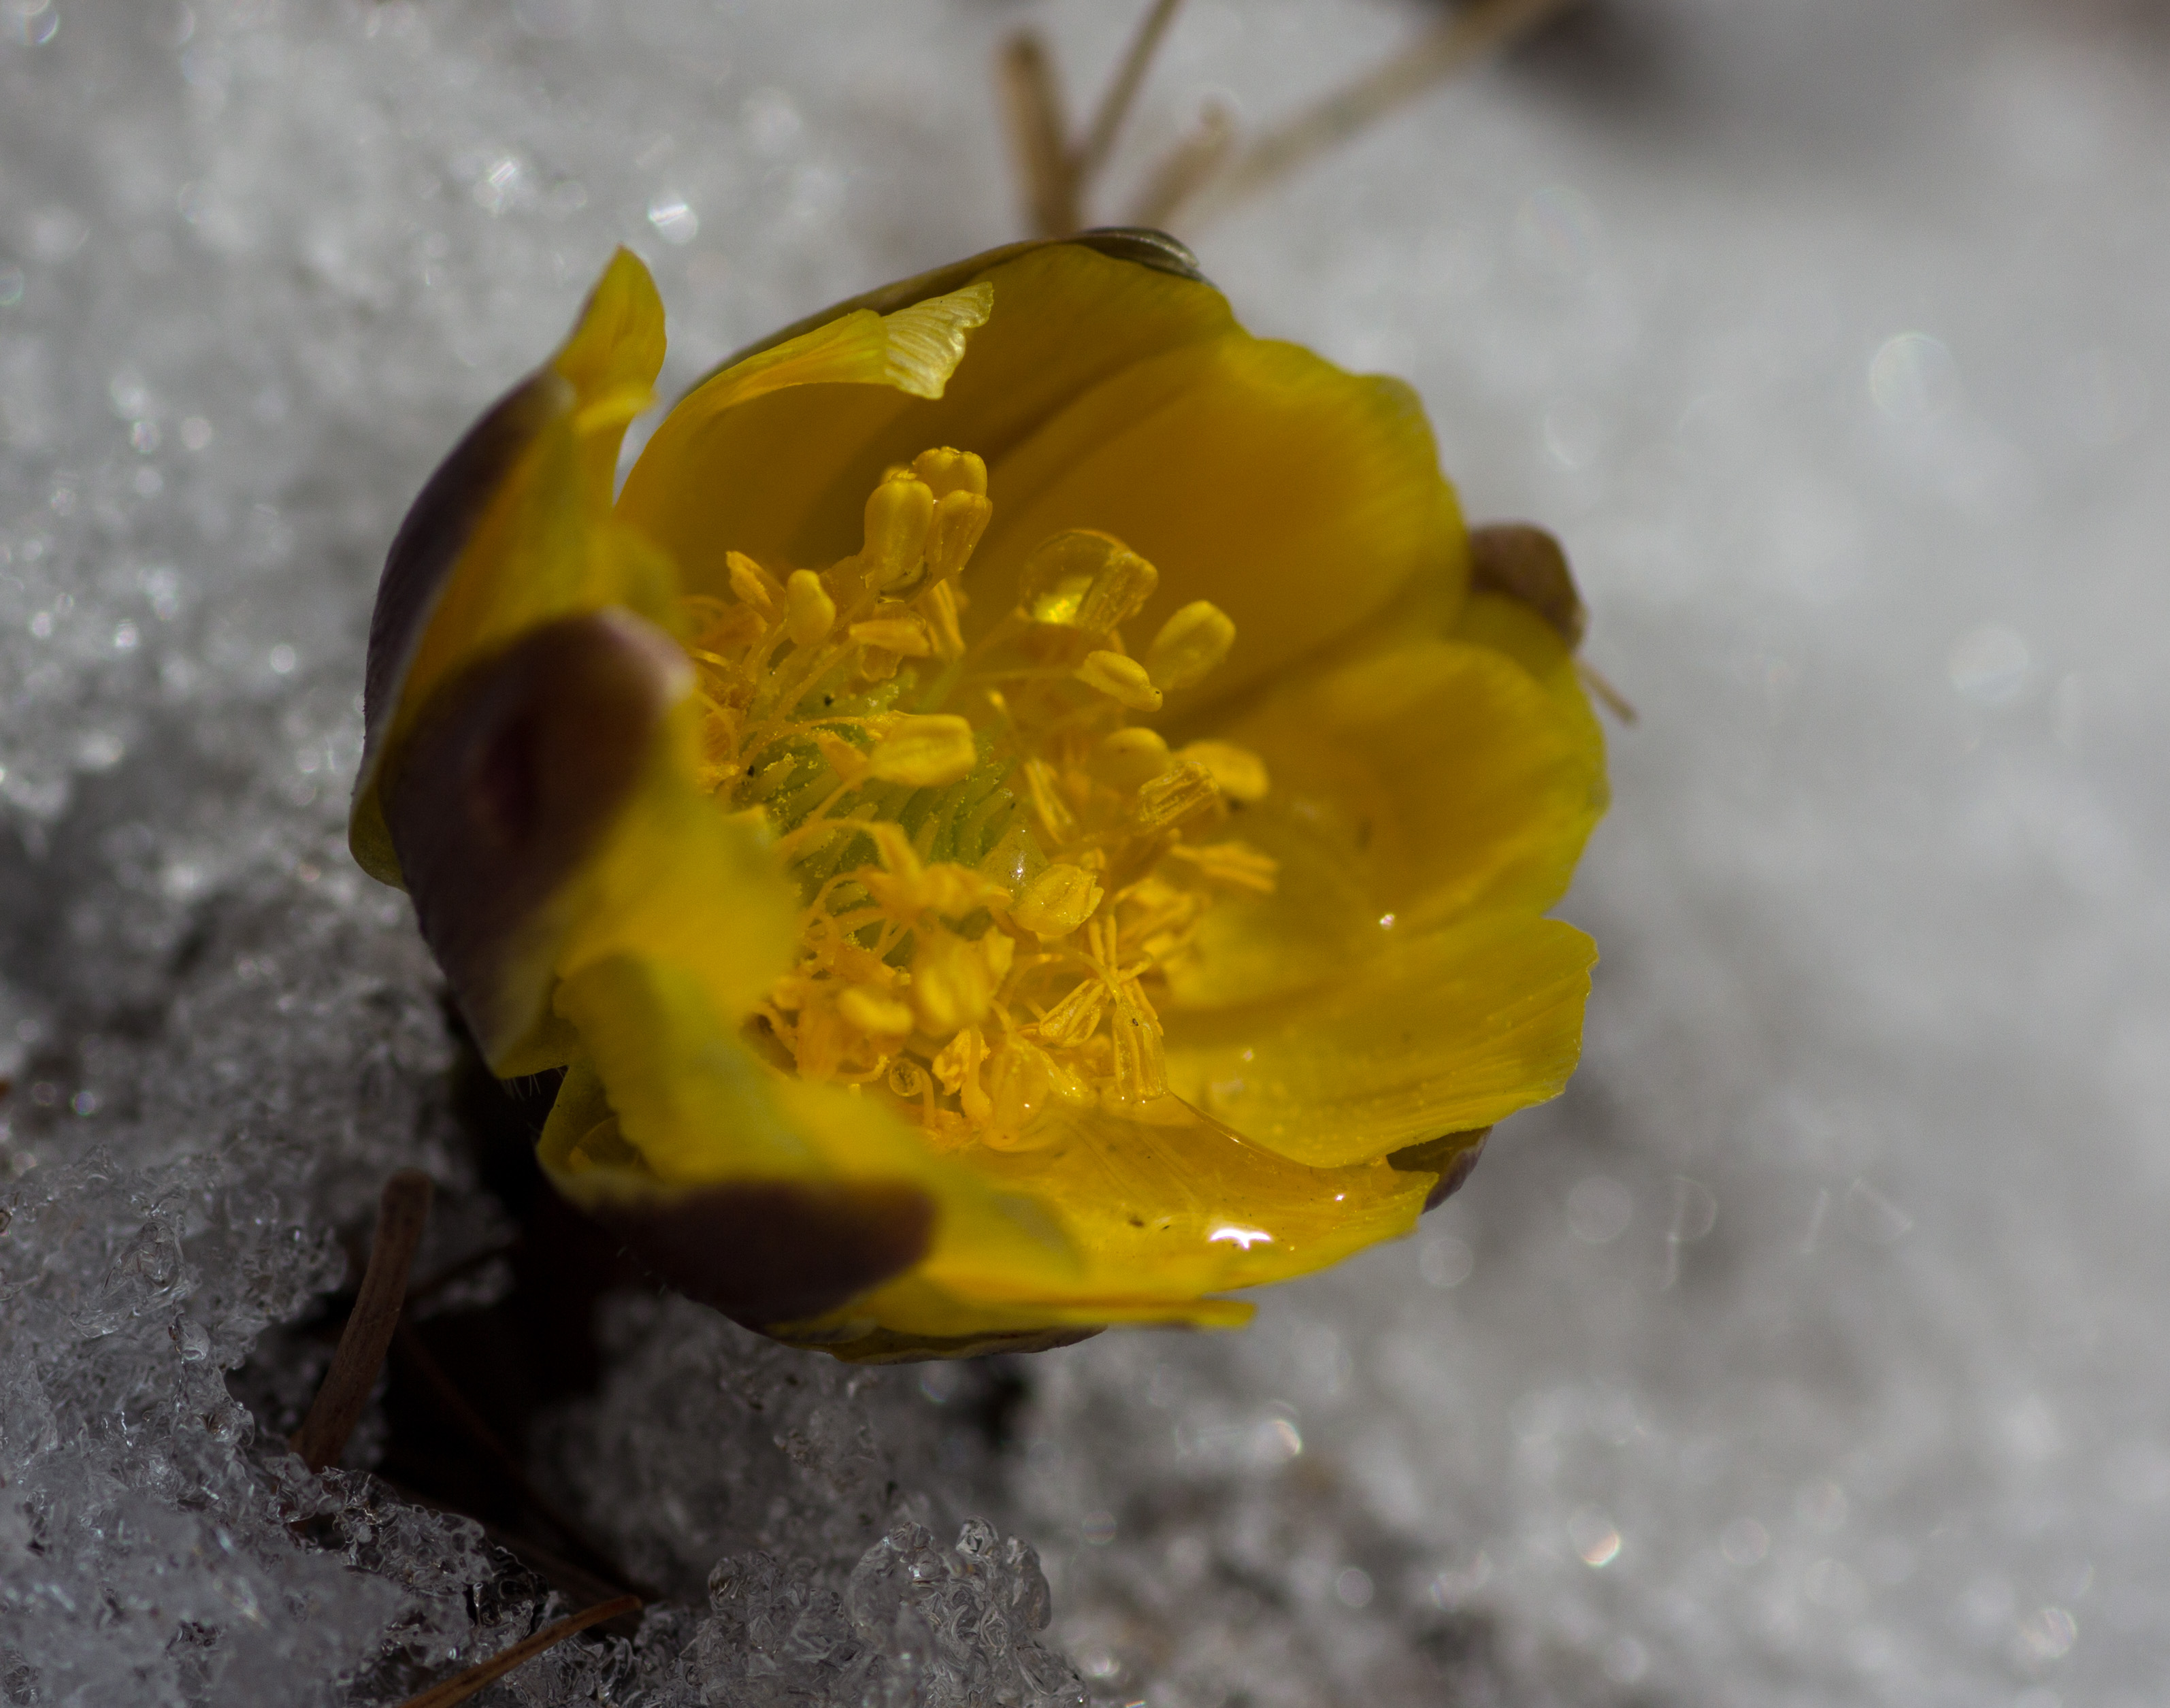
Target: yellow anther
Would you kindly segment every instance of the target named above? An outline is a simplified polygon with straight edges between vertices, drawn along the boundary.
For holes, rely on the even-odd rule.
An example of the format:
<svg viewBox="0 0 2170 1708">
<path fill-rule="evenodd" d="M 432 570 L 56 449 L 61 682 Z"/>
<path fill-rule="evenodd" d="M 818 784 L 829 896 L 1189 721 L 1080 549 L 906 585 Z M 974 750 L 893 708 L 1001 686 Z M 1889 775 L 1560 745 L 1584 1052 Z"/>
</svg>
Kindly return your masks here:
<svg viewBox="0 0 2170 1708">
<path fill-rule="evenodd" d="M 716 601 L 711 608 L 694 607 L 702 621 L 697 632 L 696 656 L 706 655 L 704 662 L 718 662 L 718 654 L 726 654 L 757 643 L 767 631 L 767 621 L 761 611 L 748 604 Z"/>
<path fill-rule="evenodd" d="M 1227 614 L 1210 601 L 1196 600 L 1182 607 L 1162 626 L 1146 652 L 1146 670 L 1152 682 L 1163 691 L 1189 686 L 1201 680 L 1225 659 L 1235 640 L 1235 626 Z"/>
<path fill-rule="evenodd" d="M 1103 1087 L 1103 1102 L 1113 1107 L 1150 1102 L 1167 1093 L 1165 1054 L 1157 1020 L 1149 1007 L 1140 1002 L 1119 1000 L 1114 1006 L 1109 1034 L 1114 1056 L 1114 1084 Z"/>
<path fill-rule="evenodd" d="M 867 986 L 851 986 L 842 992 L 836 1000 L 836 1012 L 847 1022 L 863 1032 L 874 1035 L 895 1037 L 909 1033 L 913 1027 L 913 1008 L 894 996 Z"/>
<path fill-rule="evenodd" d="M 1035 547 L 1021 569 L 1021 609 L 1032 622 L 1104 633 L 1113 630 L 1142 607 L 1157 587 L 1157 571 L 1112 536 L 1086 531 L 1072 531 L 1055 535 Z"/>
<path fill-rule="evenodd" d="M 1275 859 L 1244 842 L 1234 841 L 1198 846 L 1182 845 L 1171 851 L 1171 856 L 1185 860 L 1206 877 L 1232 888 L 1247 889 L 1258 894 L 1270 894 L 1275 889 L 1280 863 Z"/>
<path fill-rule="evenodd" d="M 981 1137 L 991 1148 L 1008 1151 L 1040 1148 L 1058 1135 L 1051 1131 L 1037 1139 L 1033 1134 L 1039 1118 L 1050 1103 L 1090 1102 L 1090 1094 L 1073 1074 L 1061 1067 L 1047 1053 L 1025 1039 L 1012 1035 L 995 1049 L 986 1066 L 990 1111 L 989 1124 Z"/>
<path fill-rule="evenodd" d="M 1092 651 L 1074 673 L 1077 679 L 1130 709 L 1143 712 L 1157 711 L 1162 704 L 1162 695 L 1149 679 L 1145 667 L 1134 659 L 1109 650 Z"/>
<path fill-rule="evenodd" d="M 917 787 L 934 787 L 959 782 L 978 766 L 978 755 L 970 724 L 965 718 L 949 713 L 900 717 L 869 755 L 869 773 L 877 779 Z"/>
<path fill-rule="evenodd" d="M 1018 925 L 1044 940 L 1060 939 L 1078 928 L 1098 908 L 1104 891 L 1091 873 L 1075 865 L 1059 862 L 1048 865 L 1027 884 L 1013 903 L 1011 916 Z"/>
<path fill-rule="evenodd" d="M 874 843 L 878 857 L 887 873 L 901 879 L 917 882 L 926 868 L 908 835 L 901 826 L 889 820 L 876 819 L 855 826 Z"/>
<path fill-rule="evenodd" d="M 988 1055 L 985 1039 L 976 1027 L 967 1027 L 954 1036 L 930 1064 L 933 1072 L 946 1091 L 958 1097 L 966 1118 L 976 1125 L 985 1125 L 991 1114 L 991 1105 L 980 1080 L 980 1069 Z"/>
<path fill-rule="evenodd" d="M 853 783 L 867 775 L 869 765 L 865 753 L 842 737 L 827 730 L 819 730 L 813 735 L 816 749 L 842 783 Z"/>
<path fill-rule="evenodd" d="M 908 473 L 884 480 L 869 497 L 864 512 L 864 542 L 859 558 L 859 568 L 869 585 L 879 590 L 898 587 L 918 573 L 933 511 L 933 494 L 924 483 Z"/>
<path fill-rule="evenodd" d="M 1202 765 L 1186 761 L 1150 781 L 1139 789 L 1133 816 L 1141 829 L 1156 830 L 1172 825 L 1202 809 L 1218 803 L 1219 795 L 1211 773 Z"/>
<path fill-rule="evenodd" d="M 1010 892 L 971 869 L 952 862 L 939 862 L 927 867 L 920 883 L 921 905 L 928 911 L 949 918 L 961 918 L 981 909 L 1008 901 Z"/>
<path fill-rule="evenodd" d="M 1247 805 L 1264 798 L 1269 790 L 1268 771 L 1263 760 L 1249 750 L 1227 743 L 1209 739 L 1189 743 L 1176 756 L 1181 761 L 1201 766 L 1209 772 L 1221 794 L 1230 800 Z"/>
<path fill-rule="evenodd" d="M 938 500 L 959 491 L 984 497 L 989 488 L 984 461 L 975 453 L 944 447 L 926 450 L 915 458 L 910 471 L 928 487 Z"/>
<path fill-rule="evenodd" d="M 925 657 L 933 651 L 933 643 L 926 625 L 914 615 L 906 613 L 872 618 L 852 623 L 848 632 L 851 639 L 861 644 L 880 648 L 904 657 Z"/>
<path fill-rule="evenodd" d="M 726 553 L 726 564 L 730 587 L 739 599 L 766 617 L 772 617 L 783 596 L 783 588 L 755 560 L 740 552 L 732 551 Z"/>
<path fill-rule="evenodd" d="M 961 656 L 965 646 L 959 619 L 959 595 L 953 581 L 944 579 L 927 589 L 918 602 L 929 629 L 937 654 L 946 659 Z"/>
<path fill-rule="evenodd" d="M 811 647 L 827 637 L 836 622 L 836 606 L 816 572 L 802 568 L 793 573 L 786 584 L 787 632 L 794 644 L 801 648 Z"/>
<path fill-rule="evenodd" d="M 911 963 L 911 996 L 921 1029 L 933 1037 L 947 1037 L 983 1019 L 988 1011 L 995 985 L 986 961 L 975 944 L 947 931 L 923 929 L 918 932 Z"/>
<path fill-rule="evenodd" d="M 911 923 L 927 913 L 954 920 L 1009 900 L 1009 891 L 978 873 L 952 862 L 905 867 L 886 859 L 886 872 L 862 869 L 858 878 L 879 906 L 902 922 Z M 879 830 L 896 832 L 895 826 L 877 821 Z"/>
<path fill-rule="evenodd" d="M 992 516 L 992 504 L 983 494 L 959 489 L 945 494 L 936 502 L 926 539 L 925 553 L 929 579 L 939 581 L 957 574 L 967 563 Z"/>
<path fill-rule="evenodd" d="M 1142 726 L 1129 726 L 1109 734 L 1101 741 L 1094 762 L 1095 771 L 1114 787 L 1127 792 L 1135 789 L 1167 770 L 1173 762 L 1164 739 L 1156 731 Z"/>
<path fill-rule="evenodd" d="M 1097 976 L 1080 982 L 1031 1027 L 1044 1042 L 1058 1048 L 1073 1047 L 1088 1040 L 1098 1028 L 1107 1002 L 1107 985 Z"/>
</svg>

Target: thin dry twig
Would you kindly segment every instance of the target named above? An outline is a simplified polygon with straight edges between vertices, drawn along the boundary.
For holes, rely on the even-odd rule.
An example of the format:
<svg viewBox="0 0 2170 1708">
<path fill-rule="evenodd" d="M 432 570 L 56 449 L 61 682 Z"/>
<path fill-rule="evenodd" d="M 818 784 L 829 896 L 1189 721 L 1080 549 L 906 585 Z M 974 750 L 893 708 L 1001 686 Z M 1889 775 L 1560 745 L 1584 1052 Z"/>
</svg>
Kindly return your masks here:
<svg viewBox="0 0 2170 1708">
<path fill-rule="evenodd" d="M 1633 726 L 1639 722 L 1639 715 L 1634 706 L 1602 675 L 1585 660 L 1579 658 L 1575 660 L 1577 672 L 1590 690 L 1623 725 Z"/>
<path fill-rule="evenodd" d="M 1236 141 L 1235 115 L 1225 102 L 1210 99 L 1202 106 L 1196 128 L 1162 159 L 1133 204 L 1126 225 L 1164 228 L 1175 211 L 1189 201 L 1226 164 Z"/>
<path fill-rule="evenodd" d="M 1216 215 L 1277 182 L 1305 163 L 1572 3 L 1572 0 L 1481 0 L 1436 26 L 1419 42 L 1253 143 L 1223 175 L 1201 192 L 1192 222 Z"/>
<path fill-rule="evenodd" d="M 409 1267 L 426 1224 L 434 1188 L 430 1177 L 417 1170 L 394 1172 L 384 1187 L 364 1278 L 327 1374 L 308 1414 L 289 1443 L 313 1471 L 320 1471 L 339 1460 L 382 1366 L 404 1303 Z"/>
<path fill-rule="evenodd" d="M 997 61 L 997 72 L 1013 157 L 1024 183 L 1026 222 L 1036 237 L 1062 237 L 1077 229 L 1079 224 L 1073 165 L 1065 140 L 1066 129 L 1059 87 L 1046 45 L 1035 32 L 1022 31 L 1004 41 Z"/>
<path fill-rule="evenodd" d="M 1060 86 L 1050 53 L 1038 32 L 1022 30 L 1004 41 L 997 59 L 997 75 L 1014 159 L 1024 193 L 1026 222 L 1036 237 L 1062 237 L 1085 225 L 1084 196 L 1111 154 L 1152 62 L 1183 0 L 1152 0 L 1104 93 L 1087 132 L 1074 148 L 1070 142 Z"/>
<path fill-rule="evenodd" d="M 517 1460 L 411 1327 L 402 1324 L 394 1337 L 400 1354 L 431 1392 L 449 1419 L 494 1461 L 497 1470 L 532 1512 L 560 1534 L 586 1569 L 617 1586 L 625 1584 L 624 1574 L 606 1551 L 573 1519 L 534 1485 Z"/>
<path fill-rule="evenodd" d="M 638 1597 L 627 1595 L 596 1604 L 545 1627 L 494 1657 L 408 1699 L 399 1708 L 454 1708 L 492 1682 L 554 1646 L 594 1625 L 639 1609 L 643 1604 Z"/>
<path fill-rule="evenodd" d="M 1072 159 L 1073 195 L 1081 199 L 1107 162 L 1152 61 L 1183 0 L 1154 0 L 1141 20 L 1103 97 L 1093 120 Z"/>
</svg>

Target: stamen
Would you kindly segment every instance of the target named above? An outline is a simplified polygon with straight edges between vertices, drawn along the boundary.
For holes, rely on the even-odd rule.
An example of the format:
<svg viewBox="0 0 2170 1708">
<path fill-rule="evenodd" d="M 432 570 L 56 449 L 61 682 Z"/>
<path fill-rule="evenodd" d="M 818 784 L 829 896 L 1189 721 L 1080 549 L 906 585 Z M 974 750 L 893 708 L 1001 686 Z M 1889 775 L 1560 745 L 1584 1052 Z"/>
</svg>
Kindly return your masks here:
<svg viewBox="0 0 2170 1708">
<path fill-rule="evenodd" d="M 774 616 L 782 591 L 772 576 L 754 560 L 734 550 L 727 553 L 727 568 L 730 585 L 740 600 L 765 619 Z"/>
<path fill-rule="evenodd" d="M 867 585 L 879 591 L 901 586 L 916 576 L 922 563 L 933 508 L 933 494 L 927 485 L 907 472 L 885 480 L 869 498 L 864 517 L 864 543 L 858 563 Z"/>
<path fill-rule="evenodd" d="M 1114 732 L 1104 739 L 1093 761 L 1095 774 L 1119 790 L 1132 791 L 1167 771 L 1173 762 L 1165 739 L 1156 731 L 1142 726 L 1130 726 Z"/>
<path fill-rule="evenodd" d="M 1018 895 L 1011 916 L 1018 926 L 1045 941 L 1061 940 L 1076 931 L 1099 906 L 1104 893 L 1090 873 L 1073 865 L 1060 862 L 1049 865 Z"/>
<path fill-rule="evenodd" d="M 1021 612 L 1032 622 L 1104 634 L 1111 632 L 1144 605 L 1157 587 L 1157 570 L 1110 536 L 1086 531 L 1072 531 L 1052 536 L 1029 554 L 1021 571 Z"/>
<path fill-rule="evenodd" d="M 1077 679 L 1133 711 L 1156 712 L 1162 705 L 1162 695 L 1148 678 L 1145 667 L 1134 659 L 1109 650 L 1091 651 L 1075 672 Z"/>
<path fill-rule="evenodd" d="M 1265 766 L 1256 755 L 1230 744 L 1208 739 L 1192 742 L 1179 751 L 1179 759 L 1205 768 L 1216 787 L 1226 798 L 1240 804 L 1248 804 L 1264 798 L 1269 790 Z"/>
<path fill-rule="evenodd" d="M 880 780 L 921 787 L 937 787 L 961 781 L 976 767 L 977 754 L 971 726 L 965 718 L 951 714 L 900 717 L 869 759 L 869 774 Z"/>
<path fill-rule="evenodd" d="M 1145 669 L 1154 686 L 1163 691 L 1189 686 L 1203 679 L 1225 659 L 1235 639 L 1233 621 L 1210 601 L 1198 600 L 1182 607 L 1162 626 L 1148 650 Z"/>
<path fill-rule="evenodd" d="M 944 447 L 924 451 L 912 462 L 911 472 L 928 487 L 938 501 L 959 493 L 983 498 L 988 494 L 987 476 L 984 461 L 975 453 Z"/>
<path fill-rule="evenodd" d="M 862 550 L 825 571 L 774 568 L 735 551 L 725 556 L 730 597 L 689 596 L 684 608 L 707 741 L 704 771 L 725 810 L 765 814 L 803 896 L 798 958 L 753 1017 L 803 1077 L 849 1082 L 885 1098 L 937 1143 L 1019 1150 L 1052 1141 L 1051 1108 L 1149 1102 L 1168 1089 L 1155 990 L 1199 954 L 1199 924 L 1222 894 L 1270 891 L 1275 862 L 1240 841 L 1202 839 L 1228 812 L 1265 793 L 1264 766 L 1241 748 L 1205 741 L 1172 755 L 1160 734 L 1124 719 L 1158 710 L 1163 691 L 1191 686 L 1226 658 L 1235 629 L 1217 607 L 1195 601 L 1164 622 L 1141 663 L 1119 632 L 1156 591 L 1157 571 L 1116 538 L 1083 530 L 1055 535 L 1027 556 L 1018 607 L 965 645 L 962 575 L 992 515 L 984 463 L 970 453 L 939 447 L 888 471 L 867 501 Z"/>
<path fill-rule="evenodd" d="M 804 649 L 815 646 L 829 634 L 836 622 L 836 608 L 818 575 L 810 570 L 794 571 L 787 584 L 788 616 L 785 627 L 793 645 Z"/>
<path fill-rule="evenodd" d="M 931 580 L 944 581 L 959 573 L 972 554 L 992 516 L 992 505 L 984 494 L 967 490 L 953 490 L 938 499 L 934 505 L 925 549 L 927 573 Z"/>
</svg>

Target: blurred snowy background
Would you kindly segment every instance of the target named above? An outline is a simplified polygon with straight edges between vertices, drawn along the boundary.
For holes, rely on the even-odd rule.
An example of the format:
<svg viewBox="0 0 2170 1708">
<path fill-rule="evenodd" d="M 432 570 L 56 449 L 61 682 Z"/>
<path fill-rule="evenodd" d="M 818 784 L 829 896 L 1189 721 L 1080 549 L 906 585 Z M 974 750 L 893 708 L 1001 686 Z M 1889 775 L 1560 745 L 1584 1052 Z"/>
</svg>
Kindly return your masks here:
<svg viewBox="0 0 2170 1708">
<path fill-rule="evenodd" d="M 1426 1704 L 2141 1705 L 2170 1689 L 2170 1100 L 2169 718 L 2160 626 L 2170 620 L 2170 17 L 2076 0 L 1606 0 L 1190 238 L 1251 325 L 1417 383 L 1472 517 L 1540 519 L 1564 536 L 1595 613 L 1590 654 L 1644 713 L 1613 745 L 1617 802 L 1565 909 L 1603 947 L 1583 1070 L 1565 1099 L 1503 1129 L 1470 1187 L 1409 1241 L 1273 1295 L 1239 1337 L 1114 1336 L 1009 1366 L 857 1372 L 771 1347 L 676 1300 L 613 1296 L 574 1392 L 543 1395 L 509 1452 L 617 1573 L 664 1593 L 637 1635 L 580 1640 L 492 1688 L 493 1703 L 1077 1702 L 1192 1708 Z M 442 1188 L 421 1273 L 493 1250 L 510 1227 L 454 1115 L 451 1047 L 405 904 L 358 877 L 342 847 L 366 620 L 382 552 L 411 493 L 471 416 L 553 344 L 613 243 L 650 259 L 673 316 L 667 387 L 815 304 L 1018 234 L 987 67 L 1008 29 L 1046 28 L 1081 101 L 1132 21 L 1112 0 L 0 0 L 0 1694 L 11 1704 L 391 1702 L 581 1600 L 483 1534 L 358 1474 L 407 1439 L 388 1405 L 323 1480 L 281 1448 L 329 1354 L 321 1319 L 387 1172 L 420 1165 Z M 1169 40 L 1114 173 L 1125 185 L 1216 93 L 1255 128 L 1387 53 L 1430 16 L 1415 0 L 1193 0 Z M 487 1326 L 518 1266 L 489 1258 L 458 1272 L 417 1314 Z"/>
</svg>

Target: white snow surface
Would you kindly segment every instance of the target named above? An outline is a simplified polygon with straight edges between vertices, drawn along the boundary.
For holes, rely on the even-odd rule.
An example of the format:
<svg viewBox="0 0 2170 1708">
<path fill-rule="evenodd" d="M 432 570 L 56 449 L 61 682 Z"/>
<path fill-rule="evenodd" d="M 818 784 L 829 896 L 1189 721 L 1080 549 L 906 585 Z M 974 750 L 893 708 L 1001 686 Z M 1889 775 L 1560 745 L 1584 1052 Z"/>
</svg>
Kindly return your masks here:
<svg viewBox="0 0 2170 1708">
<path fill-rule="evenodd" d="M 2139 0 L 1610 0 L 1582 22 L 1429 99 L 1190 238 L 1251 326 L 1417 385 L 1472 516 L 1540 520 L 1566 540 L 1595 614 L 1590 655 L 1643 713 L 1611 739 L 1616 803 L 1563 910 L 1601 944 L 1583 1068 L 1563 1100 L 1503 1127 L 1469 1188 L 1409 1240 L 1269 1296 L 1240 1335 L 1114 1334 L 1007 1369 L 856 1371 L 768 1345 L 678 1300 L 613 1300 L 604 1384 L 538 1430 L 531 1470 L 665 1598 L 639 1634 L 566 1645 L 478 1698 L 495 1704 L 1841 1705 L 2139 1708 L 2170 1675 L 2170 928 L 2162 542 L 2170 536 L 2170 27 Z M 484 1244 L 497 1223 L 453 1127 L 436 979 L 404 901 L 359 876 L 343 851 L 365 627 L 378 563 L 408 499 L 469 418 L 550 349 L 616 242 L 649 258 L 673 317 L 668 385 L 819 303 L 1018 234 L 987 73 L 994 43 L 1024 20 L 1050 29 L 1081 104 L 1134 10 L 1084 0 L 0 0 L 0 1693 L 10 1704 L 388 1703 L 563 1612 L 469 1521 L 418 1508 L 365 1475 L 379 1419 L 318 1479 L 228 1390 L 306 1399 L 325 1355 L 302 1335 L 390 1170 L 419 1165 L 439 1179 L 441 1240 Z M 1215 91 L 1255 128 L 1387 51 L 1431 15 L 1412 0 L 1192 0 L 1146 92 L 1102 215 Z M 1024 1385 L 1006 1434 L 959 1422 L 994 1384 Z"/>
</svg>

